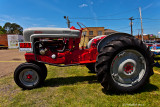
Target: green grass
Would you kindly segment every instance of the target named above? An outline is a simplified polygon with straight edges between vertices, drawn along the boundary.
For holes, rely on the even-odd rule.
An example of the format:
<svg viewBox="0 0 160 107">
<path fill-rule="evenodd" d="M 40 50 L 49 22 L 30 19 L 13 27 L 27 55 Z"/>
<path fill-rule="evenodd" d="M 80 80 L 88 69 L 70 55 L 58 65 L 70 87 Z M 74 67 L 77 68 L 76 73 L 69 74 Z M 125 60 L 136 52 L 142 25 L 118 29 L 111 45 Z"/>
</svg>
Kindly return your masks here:
<svg viewBox="0 0 160 107">
<path fill-rule="evenodd" d="M 97 82 L 95 74 L 87 72 L 89 71 L 86 67 L 82 66 L 78 66 L 68 67 L 63 68 L 51 66 L 47 66 L 48 70 L 48 74 L 47 78 L 42 86 L 42 87 L 36 89 L 30 90 L 23 90 L 18 87 L 14 82 L 13 79 L 13 75 L 11 75 L 4 77 L 0 78 L 0 106 L 37 106 L 62 106 L 67 107 L 65 106 L 78 107 L 76 106 L 82 107 L 86 107 L 87 106 L 92 107 L 97 106 L 101 107 L 106 106 L 151 106 L 155 107 L 160 105 L 160 90 L 159 92 L 160 84 L 160 75 L 156 74 L 153 75 L 150 80 L 150 84 L 146 85 L 142 90 L 137 93 L 131 94 L 123 94 L 117 95 L 113 93 L 109 92 L 105 92 L 102 86 Z M 153 68 L 155 69 L 160 71 L 160 69 L 158 68 Z"/>
</svg>

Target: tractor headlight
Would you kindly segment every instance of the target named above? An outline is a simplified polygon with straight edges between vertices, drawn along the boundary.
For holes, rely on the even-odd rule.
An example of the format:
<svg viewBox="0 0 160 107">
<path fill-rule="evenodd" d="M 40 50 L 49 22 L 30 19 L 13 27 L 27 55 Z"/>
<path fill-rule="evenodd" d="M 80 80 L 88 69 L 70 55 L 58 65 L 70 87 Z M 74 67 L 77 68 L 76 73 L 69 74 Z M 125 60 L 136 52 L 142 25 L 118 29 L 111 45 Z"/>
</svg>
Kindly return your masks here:
<svg viewBox="0 0 160 107">
<path fill-rule="evenodd" d="M 51 56 L 54 60 L 56 57 L 56 55 L 54 54 Z"/>
</svg>

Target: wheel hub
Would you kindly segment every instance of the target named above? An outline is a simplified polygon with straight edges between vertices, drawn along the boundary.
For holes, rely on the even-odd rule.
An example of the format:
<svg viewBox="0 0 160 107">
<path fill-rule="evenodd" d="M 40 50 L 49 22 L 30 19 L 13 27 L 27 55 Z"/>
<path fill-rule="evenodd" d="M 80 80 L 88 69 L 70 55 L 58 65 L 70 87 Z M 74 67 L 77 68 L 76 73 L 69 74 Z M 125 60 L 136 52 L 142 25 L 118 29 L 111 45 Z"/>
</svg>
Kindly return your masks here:
<svg viewBox="0 0 160 107">
<path fill-rule="evenodd" d="M 124 68 L 124 72 L 128 74 L 131 74 L 133 71 L 133 66 L 130 64 L 126 64 Z"/>
<path fill-rule="evenodd" d="M 29 74 L 25 76 L 28 77 L 25 79 L 32 79 L 32 75 Z"/>
<path fill-rule="evenodd" d="M 128 87 L 134 85 L 132 84 L 137 83 L 137 81 L 140 81 L 143 77 L 145 73 L 146 69 L 146 63 L 142 54 L 136 50 L 128 49 L 123 51 L 122 51 L 116 55 L 113 59 L 112 63 L 111 64 L 110 72 L 114 81 L 118 84 L 122 86 Z"/>
<path fill-rule="evenodd" d="M 19 78 L 23 85 L 24 84 L 26 86 L 33 86 L 38 82 L 39 78 L 38 74 L 35 70 L 31 69 L 25 69 L 23 70 L 22 70 L 19 76 Z"/>
</svg>

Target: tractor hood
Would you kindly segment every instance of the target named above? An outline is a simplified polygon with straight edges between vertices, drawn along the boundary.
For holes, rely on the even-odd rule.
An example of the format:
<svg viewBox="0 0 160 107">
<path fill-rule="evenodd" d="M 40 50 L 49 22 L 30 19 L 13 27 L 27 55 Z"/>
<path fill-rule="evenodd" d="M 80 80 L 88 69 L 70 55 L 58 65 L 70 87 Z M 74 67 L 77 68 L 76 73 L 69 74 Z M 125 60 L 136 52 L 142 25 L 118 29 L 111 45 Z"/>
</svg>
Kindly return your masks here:
<svg viewBox="0 0 160 107">
<path fill-rule="evenodd" d="M 23 32 L 23 34 L 25 42 L 32 42 L 31 38 L 32 39 L 36 38 L 34 37 L 38 38 L 42 38 L 46 37 L 49 38 L 47 37 L 53 38 L 57 38 L 61 37 L 68 38 L 76 38 L 80 37 L 80 31 L 78 30 L 72 30 L 68 28 L 27 28 L 29 29 L 25 29 Z"/>
</svg>

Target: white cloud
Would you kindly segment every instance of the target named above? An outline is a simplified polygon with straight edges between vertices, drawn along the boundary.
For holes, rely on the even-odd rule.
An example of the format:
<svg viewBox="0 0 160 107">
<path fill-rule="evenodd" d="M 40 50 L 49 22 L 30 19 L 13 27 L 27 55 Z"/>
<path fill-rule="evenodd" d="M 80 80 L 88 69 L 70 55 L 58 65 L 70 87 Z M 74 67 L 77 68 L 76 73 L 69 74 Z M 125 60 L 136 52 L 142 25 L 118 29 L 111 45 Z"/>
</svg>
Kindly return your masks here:
<svg viewBox="0 0 160 107">
<path fill-rule="evenodd" d="M 0 26 L 2 26 L 7 22 L 20 24 L 18 25 L 22 26 L 25 30 L 25 28 L 36 27 L 57 27 L 59 26 L 52 24 L 54 25 L 50 24 L 51 25 L 43 24 L 44 23 L 50 23 L 44 18 L 37 17 L 39 18 L 35 17 L 23 16 L 13 16 L 0 14 Z M 39 23 L 40 20 L 41 23 Z"/>
<path fill-rule="evenodd" d="M 8 15 L 0 15 L 0 20 L 4 22 L 14 22 L 15 18 L 12 17 Z"/>
<path fill-rule="evenodd" d="M 55 27 L 57 25 L 47 25 L 47 27 Z"/>
<path fill-rule="evenodd" d="M 0 21 L 7 22 L 7 20 L 1 19 L 0 20 Z"/>
<path fill-rule="evenodd" d="M 88 0 L 88 4 L 90 4 L 89 7 L 90 10 L 93 15 L 94 19 L 98 18 L 97 17 L 96 12 L 93 10 L 95 9 L 93 3 L 93 2 L 94 1 Z M 95 25 L 93 26 L 97 26 L 98 24 L 97 20 L 95 20 Z"/>
<path fill-rule="evenodd" d="M 32 24 L 32 26 L 39 26 L 39 24 Z"/>
<path fill-rule="evenodd" d="M 154 4 L 152 3 L 148 5 L 141 9 L 144 10 L 145 10 L 149 8 Z"/>
<path fill-rule="evenodd" d="M 83 4 L 78 6 L 81 8 L 85 7 L 89 7 L 88 6 L 87 4 Z"/>
<path fill-rule="evenodd" d="M 32 18 L 28 17 L 21 17 L 22 20 L 32 20 Z"/>
<path fill-rule="evenodd" d="M 32 27 L 41 26 L 39 24 L 35 24 L 39 22 L 37 21 L 45 21 L 45 19 L 41 18 L 34 18 L 26 16 L 13 16 L 0 14 L 0 25 L 3 26 L 6 22 L 15 23 L 19 24 L 20 25 L 24 28 Z"/>
</svg>

